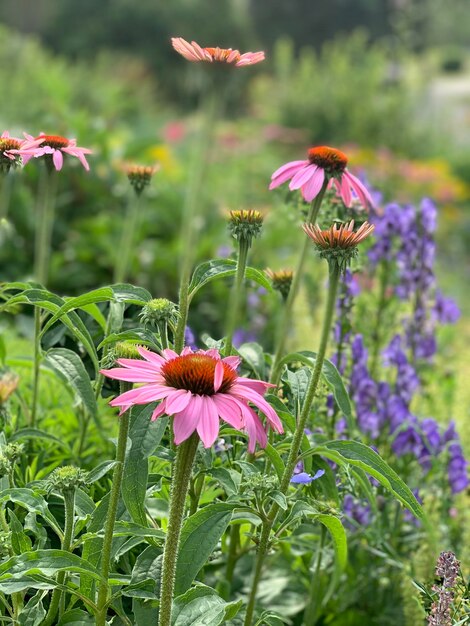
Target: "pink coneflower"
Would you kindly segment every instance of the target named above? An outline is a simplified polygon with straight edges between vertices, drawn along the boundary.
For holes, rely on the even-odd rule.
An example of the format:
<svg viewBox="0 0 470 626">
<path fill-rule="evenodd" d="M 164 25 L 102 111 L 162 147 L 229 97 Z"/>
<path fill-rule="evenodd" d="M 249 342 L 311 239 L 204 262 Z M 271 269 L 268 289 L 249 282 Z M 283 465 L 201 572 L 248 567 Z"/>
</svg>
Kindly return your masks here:
<svg viewBox="0 0 470 626">
<path fill-rule="evenodd" d="M 0 169 L 3 171 L 8 171 L 13 167 L 26 163 L 30 158 L 29 154 L 40 146 L 43 140 L 27 139 L 20 139 L 11 137 L 8 131 L 4 131 L 0 138 Z"/>
<path fill-rule="evenodd" d="M 342 151 L 326 146 L 319 146 L 309 149 L 307 160 L 292 161 L 284 165 L 273 173 L 269 189 L 271 190 L 290 180 L 289 189 L 294 190 L 300 188 L 303 196 L 307 202 L 311 202 L 320 192 L 326 178 L 330 180 L 330 185 L 334 184 L 345 205 L 349 207 L 354 193 L 365 208 L 374 204 L 368 191 L 361 181 L 346 169 L 348 158 Z"/>
<path fill-rule="evenodd" d="M 111 406 L 121 407 L 121 414 L 132 406 L 162 400 L 150 418 L 154 420 L 163 415 L 173 415 L 174 442 L 178 445 L 190 437 L 195 430 L 206 448 L 212 446 L 219 436 L 219 417 L 236 429 L 247 431 L 249 438 L 248 451 L 253 452 L 257 441 L 264 448 L 267 443 L 266 429 L 257 414 L 248 404 L 254 405 L 266 416 L 268 424 L 277 432 L 282 433 L 283 429 L 279 417 L 263 396 L 271 384 L 238 376 L 236 369 L 241 359 L 234 356 L 222 358 L 216 349 L 195 352 L 187 346 L 179 355 L 170 349 L 163 350 L 162 357 L 140 346 L 138 350 L 143 359 L 118 359 L 117 364 L 123 367 L 102 371 L 103 375 L 118 380 L 136 383 L 144 383 L 141 387 L 125 392 L 110 402 Z"/>
<path fill-rule="evenodd" d="M 56 170 L 61 171 L 63 164 L 63 153 L 72 156 L 77 157 L 85 169 L 89 171 L 90 167 L 85 157 L 86 153 L 91 155 L 92 151 L 86 148 L 76 146 L 76 139 L 68 139 L 64 137 L 56 135 L 46 135 L 42 132 L 38 137 L 34 138 L 29 135 L 25 135 L 28 140 L 35 141 L 40 141 L 40 148 L 31 152 L 28 158 L 46 156 L 52 155 L 52 162 Z"/>
<path fill-rule="evenodd" d="M 186 59 L 192 62 L 220 62 L 229 64 L 233 64 L 237 67 L 249 65 L 253 65 L 262 61 L 266 58 L 263 51 L 255 52 L 247 52 L 242 54 L 237 50 L 218 48 L 220 47 L 208 47 L 202 48 L 197 42 L 193 41 L 190 43 L 182 38 L 172 38 L 171 41 L 174 49 Z"/>
</svg>

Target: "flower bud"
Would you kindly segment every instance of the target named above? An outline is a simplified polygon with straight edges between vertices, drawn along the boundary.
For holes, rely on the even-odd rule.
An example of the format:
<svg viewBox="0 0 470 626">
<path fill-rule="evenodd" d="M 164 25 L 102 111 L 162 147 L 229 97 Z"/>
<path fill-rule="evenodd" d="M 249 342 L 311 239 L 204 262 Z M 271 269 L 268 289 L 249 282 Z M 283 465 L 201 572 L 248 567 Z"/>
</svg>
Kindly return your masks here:
<svg viewBox="0 0 470 626">
<path fill-rule="evenodd" d="M 87 473 L 82 469 L 71 466 L 65 466 L 54 469 L 47 481 L 49 491 L 54 489 L 62 493 L 67 492 L 74 491 L 79 488 L 82 488 L 87 485 Z"/>
<path fill-rule="evenodd" d="M 143 308 L 139 316 L 143 325 L 153 330 L 158 330 L 161 323 L 173 324 L 177 322 L 178 311 L 177 306 L 169 300 L 164 298 L 157 298 L 149 301 Z"/>
<path fill-rule="evenodd" d="M 293 270 L 285 269 L 274 271 L 269 268 L 265 269 L 265 273 L 271 281 L 273 289 L 280 292 L 283 300 L 287 300 L 292 282 L 293 278 Z"/>
<path fill-rule="evenodd" d="M 158 166 L 143 166 L 134 164 L 126 166 L 126 173 L 132 187 L 137 195 L 140 195 L 147 186 L 149 186 L 154 173 L 158 170 Z"/>
<path fill-rule="evenodd" d="M 240 242 L 245 242 L 250 247 L 253 239 L 259 236 L 262 228 L 263 220 L 263 216 L 259 211 L 253 210 L 238 210 L 236 211 L 230 211 L 228 226 L 230 232 L 235 239 Z"/>
</svg>

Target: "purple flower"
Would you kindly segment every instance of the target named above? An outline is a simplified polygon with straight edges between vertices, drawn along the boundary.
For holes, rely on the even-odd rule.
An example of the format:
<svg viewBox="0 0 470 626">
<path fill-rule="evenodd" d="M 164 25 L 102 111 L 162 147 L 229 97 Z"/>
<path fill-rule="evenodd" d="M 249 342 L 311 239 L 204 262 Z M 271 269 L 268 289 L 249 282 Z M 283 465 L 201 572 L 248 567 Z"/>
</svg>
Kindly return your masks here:
<svg viewBox="0 0 470 626">
<path fill-rule="evenodd" d="M 343 503 L 343 508 L 345 515 L 357 524 L 352 524 L 350 521 L 345 524 L 350 528 L 355 528 L 357 525 L 366 526 L 370 523 L 370 516 L 371 510 L 370 505 L 363 503 L 356 499 L 350 494 L 346 494 Z"/>
<path fill-rule="evenodd" d="M 196 345 L 196 341 L 195 336 L 192 330 L 189 326 L 186 326 L 185 329 L 184 339 L 185 341 L 185 345 L 197 350 L 198 346 Z"/>
<path fill-rule="evenodd" d="M 460 310 L 455 301 L 451 298 L 444 297 L 441 291 L 437 289 L 435 296 L 435 303 L 432 312 L 433 317 L 440 323 L 445 324 L 453 324 L 460 318 Z"/>
<path fill-rule="evenodd" d="M 408 427 L 399 430 L 392 444 L 392 451 L 398 456 L 402 456 L 410 453 L 417 457 L 420 455 L 423 445 L 423 441 L 419 432 L 415 428 L 411 423 Z"/>
</svg>

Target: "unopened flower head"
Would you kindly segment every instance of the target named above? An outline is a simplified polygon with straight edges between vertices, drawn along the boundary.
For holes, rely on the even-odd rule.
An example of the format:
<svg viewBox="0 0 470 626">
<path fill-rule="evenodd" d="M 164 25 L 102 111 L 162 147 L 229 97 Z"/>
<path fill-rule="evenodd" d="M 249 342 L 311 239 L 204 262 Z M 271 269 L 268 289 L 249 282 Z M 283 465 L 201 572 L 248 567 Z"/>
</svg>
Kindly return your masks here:
<svg viewBox="0 0 470 626">
<path fill-rule="evenodd" d="M 273 289 L 280 292 L 283 299 L 286 300 L 289 294 L 289 293 L 293 278 L 293 271 L 289 269 L 283 269 L 276 271 L 274 271 L 269 268 L 268 267 L 265 271 L 266 274 L 271 281 Z"/>
<path fill-rule="evenodd" d="M 178 306 L 166 298 L 158 298 L 151 300 L 145 304 L 139 316 L 141 321 L 144 326 L 149 327 L 154 330 L 159 330 L 160 324 L 163 323 L 168 323 L 172 324 L 176 323 L 178 315 Z"/>
<path fill-rule="evenodd" d="M 0 372 L 0 405 L 4 404 L 16 389 L 18 385 L 19 381 L 19 377 L 14 373 L 10 371 Z"/>
<path fill-rule="evenodd" d="M 306 233 L 311 239 L 319 252 L 321 257 L 327 259 L 329 263 L 334 262 L 338 265 L 341 271 L 344 270 L 350 261 L 357 253 L 357 245 L 374 231 L 374 226 L 365 221 L 356 232 L 354 229 L 354 222 L 353 220 L 346 224 L 339 225 L 335 224 L 326 230 L 322 230 L 317 224 L 304 224 L 303 228 Z"/>
<path fill-rule="evenodd" d="M 64 154 L 78 158 L 80 162 L 88 172 L 90 168 L 85 156 L 93 152 L 86 148 L 76 146 L 76 139 L 70 139 L 57 135 L 47 135 L 42 133 L 35 138 L 29 135 L 24 136 L 30 141 L 40 141 L 40 147 L 29 150 L 27 157 L 27 161 L 23 155 L 23 159 L 26 163 L 32 157 L 38 158 L 44 156 L 47 164 L 50 169 L 55 168 L 58 172 L 62 169 L 64 158 Z"/>
<path fill-rule="evenodd" d="M 207 62 L 211 63 L 216 62 L 235 65 L 237 67 L 257 64 L 265 59 L 265 55 L 263 51 L 241 53 L 237 50 L 214 47 L 201 47 L 197 42 L 193 41 L 190 43 L 180 37 L 171 39 L 173 48 L 187 60 L 193 62 Z"/>
<path fill-rule="evenodd" d="M 263 396 L 267 389 L 272 386 L 268 383 L 238 376 L 236 369 L 240 362 L 239 357 L 231 356 L 222 358 L 217 349 L 195 351 L 187 347 L 179 354 L 169 349 L 163 350 L 161 356 L 144 348 L 137 348 L 143 360 L 118 359 L 118 368 L 101 371 L 105 376 L 117 380 L 143 384 L 139 387 L 123 393 L 110 402 L 111 406 L 118 406 L 122 414 L 134 405 L 143 405 L 156 401 L 161 401 L 152 414 L 152 421 L 164 415 L 173 416 L 174 443 L 178 446 L 196 431 L 206 448 L 212 446 L 219 437 L 220 418 L 236 429 L 248 432 L 249 441 L 248 450 L 253 453 L 257 442 L 264 448 L 267 443 L 266 428 L 255 411 L 248 404 L 254 405 L 266 416 L 267 424 L 279 433 L 284 432 L 279 417 Z"/>
<path fill-rule="evenodd" d="M 52 472 L 47 481 L 48 491 L 55 489 L 60 492 L 73 491 L 76 489 L 85 487 L 87 484 L 87 473 L 82 469 L 72 466 L 65 466 L 57 468 Z"/>
<path fill-rule="evenodd" d="M 303 197 L 307 202 L 311 202 L 320 192 L 327 181 L 329 186 L 335 186 L 338 193 L 347 207 L 350 207 L 355 196 L 365 209 L 374 204 L 367 189 L 359 179 L 349 172 L 347 168 L 348 160 L 347 156 L 341 151 L 328 146 L 319 146 L 308 149 L 307 160 L 299 160 L 286 163 L 273 173 L 269 189 L 274 189 L 290 179 L 289 190 L 300 189 Z"/>
<path fill-rule="evenodd" d="M 131 164 L 125 167 L 126 173 L 132 187 L 137 195 L 140 195 L 146 187 L 150 185 L 151 180 L 153 176 L 158 170 L 158 166 L 146 166 Z"/>
<path fill-rule="evenodd" d="M 9 443 L 3 448 L 2 452 L 3 456 L 7 459 L 12 463 L 15 463 L 22 455 L 24 451 L 24 444 L 14 443 Z"/>
<path fill-rule="evenodd" d="M 20 139 L 11 137 L 8 131 L 4 131 L 0 138 L 0 172 L 7 173 L 11 169 L 23 165 L 28 159 L 29 151 L 36 149 L 41 143 L 41 141 L 32 139 L 30 141 L 26 139 Z"/>
<path fill-rule="evenodd" d="M 129 359 L 139 359 L 140 357 L 137 345 L 129 341 L 122 341 L 116 343 L 111 350 L 108 351 L 101 361 L 101 366 L 104 368 L 110 368 L 115 366 L 118 359 L 126 358 Z"/>
<path fill-rule="evenodd" d="M 253 210 L 237 210 L 235 211 L 230 211 L 228 223 L 229 230 L 235 239 L 240 242 L 245 241 L 250 247 L 251 245 L 252 239 L 258 237 L 261 232 L 264 217 L 259 211 Z"/>
</svg>

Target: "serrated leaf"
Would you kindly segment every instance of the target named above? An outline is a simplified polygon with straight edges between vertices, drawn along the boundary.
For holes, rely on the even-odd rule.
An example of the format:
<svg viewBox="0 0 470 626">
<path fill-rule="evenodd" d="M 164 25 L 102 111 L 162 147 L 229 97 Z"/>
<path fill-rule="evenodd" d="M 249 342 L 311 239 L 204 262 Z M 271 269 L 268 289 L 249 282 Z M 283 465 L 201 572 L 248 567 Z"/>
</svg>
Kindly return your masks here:
<svg viewBox="0 0 470 626">
<path fill-rule="evenodd" d="M 221 467 L 216 468 L 209 469 L 209 474 L 219 482 L 225 491 L 228 496 L 235 495 L 238 493 L 239 488 L 241 480 L 241 474 L 232 469 Z"/>
<path fill-rule="evenodd" d="M 233 511 L 237 505 L 226 503 L 216 503 L 203 508 L 186 519 L 182 528 L 176 573 L 175 594 L 181 594 L 187 590 L 217 545 L 222 535 L 225 531 L 231 519 Z"/>
<path fill-rule="evenodd" d="M 31 550 L 32 544 L 30 539 L 25 533 L 22 525 L 12 510 L 9 510 L 9 515 L 11 534 L 11 543 L 14 553 L 18 555 Z"/>
</svg>

